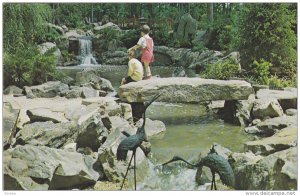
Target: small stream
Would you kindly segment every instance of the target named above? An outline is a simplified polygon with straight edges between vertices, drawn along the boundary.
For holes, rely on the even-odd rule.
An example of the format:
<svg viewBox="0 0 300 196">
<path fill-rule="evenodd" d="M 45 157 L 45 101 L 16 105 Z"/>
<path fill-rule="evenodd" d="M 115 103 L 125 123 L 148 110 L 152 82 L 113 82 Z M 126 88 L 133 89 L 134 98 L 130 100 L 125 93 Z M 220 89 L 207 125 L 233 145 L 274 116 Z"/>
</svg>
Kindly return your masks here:
<svg viewBox="0 0 300 196">
<path fill-rule="evenodd" d="M 180 156 L 188 160 L 196 160 L 200 153 L 205 156 L 213 143 L 217 143 L 233 151 L 238 152 L 243 150 L 243 143 L 252 139 L 251 136 L 245 134 L 241 131 L 241 127 L 225 123 L 221 120 L 215 118 L 206 112 L 205 107 L 198 104 L 178 104 L 156 102 L 149 107 L 147 113 L 147 117 L 153 120 L 159 120 L 165 123 L 167 131 L 150 139 L 152 146 L 152 155 L 149 160 L 148 167 L 150 167 L 150 171 L 142 177 L 143 181 L 138 181 L 138 190 L 206 190 L 205 186 L 197 186 L 195 182 L 196 169 L 187 169 L 184 164 L 174 163 L 169 166 L 164 170 L 155 166 L 169 160 L 175 155 Z M 100 65 L 91 67 L 101 70 L 101 76 L 111 81 L 114 87 L 117 89 L 122 78 L 126 76 L 127 70 L 127 66 L 106 66 Z M 153 75 L 160 75 L 160 77 L 171 77 L 175 67 L 151 67 Z M 87 67 L 78 66 L 63 68 L 61 69 L 70 76 L 75 77 L 76 72 L 81 70 Z M 137 170 L 137 175 L 143 175 L 144 169 L 142 165 Z M 129 179 L 130 187 L 134 187 L 132 179 Z"/>
</svg>

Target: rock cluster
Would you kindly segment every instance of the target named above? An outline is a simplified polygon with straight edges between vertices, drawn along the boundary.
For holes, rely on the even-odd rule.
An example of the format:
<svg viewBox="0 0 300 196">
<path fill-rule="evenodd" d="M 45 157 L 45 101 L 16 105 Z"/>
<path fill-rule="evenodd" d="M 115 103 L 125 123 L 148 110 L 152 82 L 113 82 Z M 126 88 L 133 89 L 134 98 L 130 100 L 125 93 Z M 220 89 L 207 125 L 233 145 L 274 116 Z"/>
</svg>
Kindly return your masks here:
<svg viewBox="0 0 300 196">
<path fill-rule="evenodd" d="M 84 189 L 97 185 L 97 190 L 101 181 L 120 182 L 125 173 L 129 159 L 125 162 L 116 160 L 116 150 L 120 142 L 126 137 L 121 131 L 125 131 L 130 134 L 135 134 L 138 126 L 142 123 L 133 124 L 132 112 L 130 104 L 118 103 L 116 97 L 100 97 L 98 91 L 110 92 L 114 90 L 109 81 L 94 75 L 92 71 L 86 71 L 83 73 L 79 73 L 76 81 L 78 86 L 69 86 L 58 81 L 50 82 L 37 86 L 25 87 L 23 96 L 12 96 L 16 93 L 21 93 L 16 89 L 9 87 L 7 91 L 9 95 L 4 95 L 3 99 L 4 105 L 4 140 L 7 141 L 12 129 L 16 123 L 17 131 L 9 148 L 4 151 L 4 160 L 3 164 L 4 172 L 4 190 L 59 190 Z M 146 131 L 149 137 L 166 130 L 165 125 L 161 122 L 147 119 L 146 126 Z M 144 153 L 150 153 L 151 143 L 142 143 L 142 148 L 137 151 L 138 165 L 147 163 Z M 81 95 L 68 96 L 78 90 Z M 86 83 L 92 81 L 92 86 L 87 87 Z"/>
<path fill-rule="evenodd" d="M 235 189 L 242 190 L 297 190 L 297 129 L 297 95 L 297 89 L 292 88 L 281 90 L 271 90 L 264 88 L 256 89 L 256 94 L 251 95 L 247 100 L 242 100 L 226 101 L 214 107 L 214 103 L 207 106 L 214 110 L 218 109 L 220 114 L 224 117 L 244 126 L 244 132 L 255 135 L 254 141 L 245 142 L 244 147 L 244 152 L 239 153 L 231 152 L 227 155 L 235 174 L 236 180 Z M 206 180 L 199 177 L 198 181 L 202 182 Z"/>
</svg>

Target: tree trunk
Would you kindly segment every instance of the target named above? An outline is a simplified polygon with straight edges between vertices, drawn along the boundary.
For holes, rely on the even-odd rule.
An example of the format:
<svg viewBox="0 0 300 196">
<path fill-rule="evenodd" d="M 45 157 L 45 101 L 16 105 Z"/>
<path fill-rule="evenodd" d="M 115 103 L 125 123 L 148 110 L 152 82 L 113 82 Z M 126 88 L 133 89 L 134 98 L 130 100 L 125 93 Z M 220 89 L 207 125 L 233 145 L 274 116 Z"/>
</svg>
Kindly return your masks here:
<svg viewBox="0 0 300 196">
<path fill-rule="evenodd" d="M 211 24 L 213 21 L 213 3 L 208 3 L 207 6 L 208 19 L 210 22 Z"/>
<path fill-rule="evenodd" d="M 91 21 L 93 24 L 94 20 L 94 15 L 93 6 L 93 2 L 91 5 Z"/>
</svg>

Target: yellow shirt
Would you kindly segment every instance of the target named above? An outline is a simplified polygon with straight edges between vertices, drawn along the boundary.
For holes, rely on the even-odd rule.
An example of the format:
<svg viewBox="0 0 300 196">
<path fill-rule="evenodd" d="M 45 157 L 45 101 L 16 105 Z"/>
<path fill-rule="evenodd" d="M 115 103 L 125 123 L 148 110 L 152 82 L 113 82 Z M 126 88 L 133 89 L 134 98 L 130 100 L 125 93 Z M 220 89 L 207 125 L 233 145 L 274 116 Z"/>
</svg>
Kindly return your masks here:
<svg viewBox="0 0 300 196">
<path fill-rule="evenodd" d="M 133 80 L 138 81 L 142 80 L 143 74 L 143 68 L 142 63 L 138 60 L 134 58 L 130 59 L 132 60 L 129 60 L 128 65 L 128 76 L 130 76 Z"/>
</svg>

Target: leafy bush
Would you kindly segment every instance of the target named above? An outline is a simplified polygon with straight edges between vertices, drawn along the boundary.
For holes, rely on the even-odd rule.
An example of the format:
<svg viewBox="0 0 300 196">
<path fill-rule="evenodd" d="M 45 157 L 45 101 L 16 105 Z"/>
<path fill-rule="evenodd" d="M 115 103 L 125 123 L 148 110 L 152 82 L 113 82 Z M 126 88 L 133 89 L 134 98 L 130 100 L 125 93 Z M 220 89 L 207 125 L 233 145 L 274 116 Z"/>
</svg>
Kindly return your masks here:
<svg viewBox="0 0 300 196">
<path fill-rule="evenodd" d="M 76 60 L 76 55 L 72 54 L 74 53 L 69 53 L 68 50 L 61 50 L 61 53 L 66 62 L 69 62 L 73 60 Z"/>
<path fill-rule="evenodd" d="M 296 77 L 290 78 L 291 79 L 280 78 L 276 75 L 269 77 L 268 80 L 268 85 L 269 85 L 271 89 L 282 89 L 286 87 L 296 87 L 297 85 Z"/>
<path fill-rule="evenodd" d="M 53 28 L 49 28 L 49 29 L 42 37 L 41 35 L 42 39 L 40 42 L 56 42 L 61 36 L 57 31 L 57 30 Z"/>
<path fill-rule="evenodd" d="M 246 77 L 255 83 L 266 85 L 269 85 L 271 89 L 281 89 L 285 87 L 293 87 L 297 86 L 297 78 L 295 74 L 291 77 L 287 78 L 288 77 L 280 77 L 275 74 L 276 75 L 271 75 L 270 71 L 272 66 L 274 66 L 270 63 L 262 59 L 259 61 L 254 61 L 252 65 L 250 66 L 251 70 L 249 73 L 251 74 Z"/>
<path fill-rule="evenodd" d="M 168 45 L 172 39 L 170 39 L 169 33 L 169 29 L 167 25 L 158 25 L 153 28 L 153 36 L 154 44 L 157 45 Z"/>
<path fill-rule="evenodd" d="M 296 49 L 297 41 L 296 33 L 292 30 L 296 23 L 296 18 L 295 13 L 289 10 L 289 4 L 283 3 L 266 3 L 262 4 L 246 4 L 244 11 L 240 18 L 239 34 L 240 42 L 239 50 L 241 54 L 242 65 L 247 68 L 255 59 L 264 59 L 273 64 L 274 67 L 280 68 L 281 72 L 276 74 L 285 75 L 291 77 L 294 73 L 282 69 L 282 67 L 290 68 L 294 71 L 296 67 L 297 53 Z"/>
<path fill-rule="evenodd" d="M 230 58 L 223 62 L 218 62 L 214 64 L 210 64 L 208 65 L 203 73 L 202 77 L 206 78 L 215 79 L 219 79 L 224 80 L 229 79 L 229 78 L 238 76 L 240 72 L 240 67 L 239 63 L 234 60 L 235 59 Z"/>
<path fill-rule="evenodd" d="M 15 53 L 11 53 L 5 52 L 4 55 L 4 86 L 15 85 L 21 87 L 25 85 L 35 85 L 43 83 L 47 81 L 59 79 L 63 76 L 57 71 L 56 66 L 55 57 L 51 54 L 52 50 L 50 50 L 44 54 L 40 54 L 36 46 L 31 46 L 27 48 L 18 47 Z"/>
<path fill-rule="evenodd" d="M 198 52 L 207 51 L 208 50 L 203 44 L 199 44 L 195 46 L 192 48 L 193 53 L 194 52 Z"/>
<path fill-rule="evenodd" d="M 28 44 L 31 44 L 37 41 L 47 32 L 47 28 L 44 24 L 50 21 L 52 13 L 51 8 L 48 4 L 44 3 L 4 3 L 3 6 L 3 46 L 6 51 L 14 51 L 18 47 L 23 47 Z"/>
<path fill-rule="evenodd" d="M 99 31 L 97 31 L 97 34 L 100 35 L 101 39 L 106 39 L 104 40 L 110 41 L 114 39 L 119 39 L 119 31 L 113 28 L 105 28 Z"/>
<path fill-rule="evenodd" d="M 123 33 L 120 39 L 124 44 L 126 48 L 129 48 L 133 46 L 137 43 L 140 36 L 140 35 L 139 31 L 135 30 L 129 30 L 125 31 L 125 33 Z"/>
<path fill-rule="evenodd" d="M 264 84 L 268 84 L 268 79 L 270 75 L 270 69 L 272 66 L 272 64 L 271 63 L 266 61 L 263 59 L 262 59 L 258 61 L 254 61 L 252 65 L 250 67 L 250 72 L 253 77 L 257 80 L 258 80 L 259 83 Z"/>
</svg>

